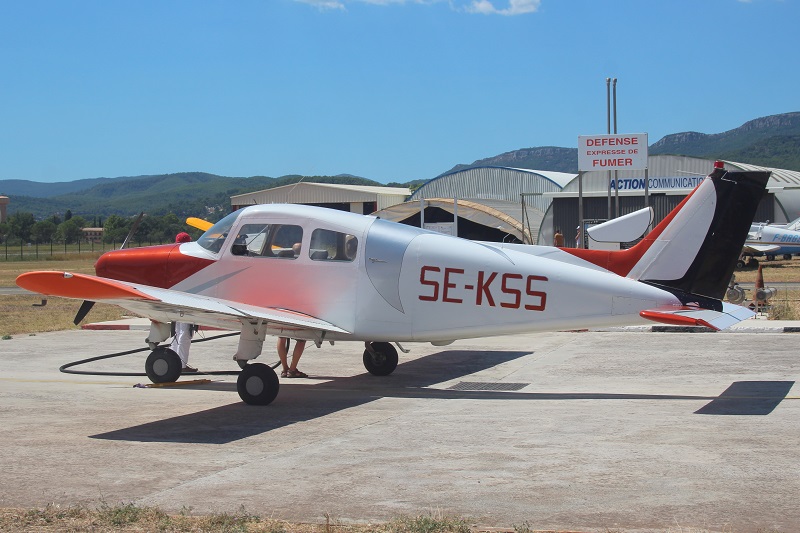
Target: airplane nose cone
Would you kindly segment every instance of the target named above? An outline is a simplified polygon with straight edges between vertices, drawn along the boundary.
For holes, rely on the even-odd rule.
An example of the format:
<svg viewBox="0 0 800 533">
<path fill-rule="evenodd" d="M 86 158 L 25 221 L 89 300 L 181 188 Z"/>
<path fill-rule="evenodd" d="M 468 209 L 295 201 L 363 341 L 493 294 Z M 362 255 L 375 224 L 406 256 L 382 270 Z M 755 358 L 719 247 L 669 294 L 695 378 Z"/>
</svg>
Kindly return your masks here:
<svg viewBox="0 0 800 533">
<path fill-rule="evenodd" d="M 155 287 L 169 288 L 213 263 L 213 260 L 184 254 L 180 251 L 181 244 L 168 244 L 164 245 L 111 251 L 102 255 L 95 264 L 95 270 L 98 276 L 134 283 L 139 283 Z"/>
<path fill-rule="evenodd" d="M 135 283 L 140 283 L 157 287 L 167 288 L 170 281 L 168 277 L 168 266 L 170 254 L 179 245 L 173 244 L 166 245 L 110 251 L 102 255 L 95 264 L 95 270 L 98 276 Z"/>
</svg>

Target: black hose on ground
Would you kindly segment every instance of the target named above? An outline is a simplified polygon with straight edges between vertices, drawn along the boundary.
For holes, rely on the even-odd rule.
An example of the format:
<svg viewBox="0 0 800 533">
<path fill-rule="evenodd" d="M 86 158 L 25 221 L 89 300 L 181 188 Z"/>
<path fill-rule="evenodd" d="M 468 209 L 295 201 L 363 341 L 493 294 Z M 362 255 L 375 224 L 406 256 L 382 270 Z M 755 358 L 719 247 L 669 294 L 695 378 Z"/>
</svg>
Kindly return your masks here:
<svg viewBox="0 0 800 533">
<path fill-rule="evenodd" d="M 91 362 L 106 359 L 127 355 L 150 350 L 149 346 L 141 348 L 129 350 L 93 357 L 65 364 L 60 367 L 59 371 L 63 373 L 89 375 L 122 376 L 148 376 L 143 372 L 139 373 L 127 372 L 99 372 L 75 370 L 68 370 L 72 367 Z M 198 339 L 192 339 L 192 343 L 209 341 L 241 334 L 238 332 L 234 332 Z M 191 375 L 237 375 L 241 371 L 213 371 L 205 372 L 199 371 Z"/>
</svg>

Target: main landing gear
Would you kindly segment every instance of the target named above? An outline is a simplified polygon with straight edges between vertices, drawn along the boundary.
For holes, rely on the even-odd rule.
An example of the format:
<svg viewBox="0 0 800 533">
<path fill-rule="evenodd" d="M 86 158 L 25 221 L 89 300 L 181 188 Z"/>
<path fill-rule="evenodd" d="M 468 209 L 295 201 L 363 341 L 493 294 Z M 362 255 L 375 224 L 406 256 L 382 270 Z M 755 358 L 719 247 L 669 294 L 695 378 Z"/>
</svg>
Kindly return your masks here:
<svg viewBox="0 0 800 533">
<path fill-rule="evenodd" d="M 261 363 L 252 363 L 244 366 L 237 380 L 237 390 L 242 400 L 246 403 L 252 405 L 268 405 L 276 398 L 279 391 L 279 382 L 278 377 L 274 370 L 268 365 Z"/>
<path fill-rule="evenodd" d="M 148 357 L 145 364 L 145 370 L 149 379 L 154 383 L 163 383 L 174 382 L 180 377 L 182 369 L 182 363 L 178 354 L 166 346 L 157 346 Z"/>
<path fill-rule="evenodd" d="M 398 362 L 398 356 L 397 351 L 389 342 L 371 342 L 365 344 L 365 350 L 363 354 L 363 363 L 367 371 L 376 376 L 385 376 L 391 374 L 397 366 Z"/>
<path fill-rule="evenodd" d="M 261 352 L 265 334 L 264 330 L 246 328 L 242 330 L 239 342 L 239 347 L 234 357 L 241 369 L 237 381 L 237 391 L 243 402 L 252 405 L 268 405 L 277 397 L 280 386 L 279 379 L 273 368 L 266 364 L 252 362 Z M 145 363 L 145 369 L 148 377 L 154 383 L 176 382 L 181 375 L 182 363 L 178 354 L 167 346 L 157 344 L 169 338 L 170 334 L 169 324 L 152 322 L 151 331 L 146 341 L 152 350 Z M 367 371 L 376 376 L 387 376 L 395 370 L 398 364 L 398 353 L 392 344 L 385 342 L 366 342 L 363 354 L 363 362 Z"/>
</svg>

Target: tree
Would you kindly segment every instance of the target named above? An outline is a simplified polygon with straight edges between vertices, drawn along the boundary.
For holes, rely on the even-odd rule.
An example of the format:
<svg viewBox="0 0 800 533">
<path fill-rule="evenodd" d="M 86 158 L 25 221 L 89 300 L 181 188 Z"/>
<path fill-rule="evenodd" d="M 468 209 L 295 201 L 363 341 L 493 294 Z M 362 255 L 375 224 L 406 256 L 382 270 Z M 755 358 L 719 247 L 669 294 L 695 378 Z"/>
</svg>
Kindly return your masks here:
<svg viewBox="0 0 800 533">
<path fill-rule="evenodd" d="M 8 222 L 10 231 L 10 235 L 18 238 L 24 242 L 29 242 L 31 235 L 31 229 L 35 222 L 33 214 L 28 212 L 18 212 L 8 217 Z"/>
<path fill-rule="evenodd" d="M 51 241 L 56 233 L 57 227 L 52 220 L 38 221 L 31 227 L 31 236 L 35 242 L 42 243 Z"/>
<path fill-rule="evenodd" d="M 72 213 L 70 209 L 67 209 L 65 213 L 64 220 L 65 221 L 67 221 L 71 219 L 72 217 Z"/>
<path fill-rule="evenodd" d="M 77 242 L 82 239 L 83 235 L 82 227 L 81 227 L 76 219 L 81 217 L 75 217 L 65 221 L 58 226 L 57 236 L 59 240 L 69 243 Z"/>
<path fill-rule="evenodd" d="M 124 218 L 117 215 L 110 215 L 105 219 L 103 229 L 104 227 L 103 238 L 104 242 L 109 243 L 115 242 L 119 243 L 123 242 L 129 230 L 132 223 L 131 219 Z"/>
</svg>

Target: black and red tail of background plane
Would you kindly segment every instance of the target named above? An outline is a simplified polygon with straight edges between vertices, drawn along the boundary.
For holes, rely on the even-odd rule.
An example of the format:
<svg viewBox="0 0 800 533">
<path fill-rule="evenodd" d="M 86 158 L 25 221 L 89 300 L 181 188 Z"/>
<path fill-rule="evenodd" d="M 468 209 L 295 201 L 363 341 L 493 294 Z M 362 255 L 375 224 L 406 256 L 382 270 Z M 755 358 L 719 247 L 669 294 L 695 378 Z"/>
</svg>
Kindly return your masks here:
<svg viewBox="0 0 800 533">
<path fill-rule="evenodd" d="M 629 250 L 615 251 L 567 249 L 564 250 L 618 274 L 660 287 L 674 293 L 684 302 L 698 302 L 702 307 L 713 308 L 719 307 L 718 301 L 723 298 L 759 204 L 765 192 L 770 173 L 761 171 L 731 172 L 724 170 L 722 162 L 716 162 L 714 171 L 640 242 Z"/>
</svg>

